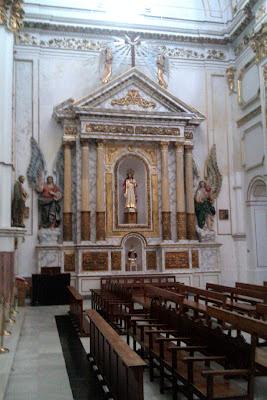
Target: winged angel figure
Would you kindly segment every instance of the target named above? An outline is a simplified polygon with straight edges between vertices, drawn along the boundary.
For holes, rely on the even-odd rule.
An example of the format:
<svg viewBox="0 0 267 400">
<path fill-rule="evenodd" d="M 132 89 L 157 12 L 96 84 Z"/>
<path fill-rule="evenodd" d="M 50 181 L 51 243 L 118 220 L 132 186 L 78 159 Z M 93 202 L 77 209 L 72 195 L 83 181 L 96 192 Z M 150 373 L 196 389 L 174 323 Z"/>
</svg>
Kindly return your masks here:
<svg viewBox="0 0 267 400">
<path fill-rule="evenodd" d="M 53 170 L 54 174 L 58 179 L 59 185 L 54 184 L 54 178 L 52 175 L 46 176 L 46 165 L 44 157 L 37 143 L 34 138 L 31 138 L 31 159 L 27 171 L 27 176 L 30 186 L 38 193 L 39 225 L 40 228 L 55 228 L 59 226 L 61 221 L 61 209 L 60 202 L 62 198 L 63 178 L 63 151 L 61 147 L 56 157 L 54 168 Z"/>
<path fill-rule="evenodd" d="M 218 196 L 220 192 L 222 184 L 222 176 L 219 170 L 217 162 L 216 153 L 216 147 L 214 144 L 211 149 L 208 157 L 205 164 L 204 171 L 204 180 L 199 180 L 199 174 L 195 171 L 197 171 L 196 165 L 193 171 L 194 177 L 198 176 L 198 185 L 195 194 L 195 212 L 197 220 L 197 231 L 201 239 L 203 235 L 203 231 L 208 232 L 213 232 L 213 225 L 215 212 L 214 202 Z"/>
</svg>

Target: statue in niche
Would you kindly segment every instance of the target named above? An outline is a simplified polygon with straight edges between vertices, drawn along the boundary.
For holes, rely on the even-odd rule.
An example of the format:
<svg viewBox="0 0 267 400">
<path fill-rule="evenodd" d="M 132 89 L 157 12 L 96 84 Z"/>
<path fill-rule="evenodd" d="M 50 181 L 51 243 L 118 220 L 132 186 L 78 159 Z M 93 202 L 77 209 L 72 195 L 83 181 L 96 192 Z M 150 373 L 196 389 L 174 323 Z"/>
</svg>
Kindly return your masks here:
<svg viewBox="0 0 267 400">
<path fill-rule="evenodd" d="M 104 69 L 102 79 L 102 83 L 106 84 L 107 83 L 108 83 L 111 77 L 112 73 L 112 65 L 113 57 L 112 52 L 110 48 L 106 47 L 103 52 L 104 64 Z"/>
<path fill-rule="evenodd" d="M 127 175 L 126 178 L 123 183 L 123 190 L 125 201 L 125 222 L 128 223 L 137 223 L 137 192 L 136 194 L 137 183 L 135 179 L 134 178 L 134 172 L 131 168 L 127 171 Z"/>
<path fill-rule="evenodd" d="M 216 153 L 216 147 L 214 144 L 210 152 L 205 164 L 204 176 L 204 180 L 200 180 L 194 197 L 195 203 L 195 211 L 197 224 L 196 229 L 200 241 L 215 240 L 215 234 L 213 226 L 214 222 L 214 216 L 216 212 L 214 205 L 214 201 L 218 196 L 220 192 L 222 184 L 222 176 L 220 173 L 217 162 Z"/>
<path fill-rule="evenodd" d="M 164 54 L 159 54 L 161 55 L 158 55 L 156 63 L 157 65 L 157 77 L 159 85 L 165 89 L 166 89 L 168 85 L 167 84 L 164 77 L 164 73 L 166 72 L 167 68 L 167 60 Z"/>
<path fill-rule="evenodd" d="M 46 165 L 44 157 L 37 143 L 34 138 L 31 138 L 31 159 L 27 171 L 27 176 L 30 186 L 35 190 L 38 195 L 39 225 L 41 229 L 38 235 L 40 242 L 45 243 L 57 242 L 60 235 L 60 230 L 58 228 L 61 222 L 61 207 L 60 203 L 62 199 L 64 174 L 64 165 L 63 148 L 61 147 L 58 152 L 54 164 L 53 175 L 57 177 L 57 185 L 54 181 L 54 177 L 50 175 L 45 179 L 46 171 Z"/>
<path fill-rule="evenodd" d="M 12 226 L 19 227 L 25 227 L 24 220 L 25 207 L 26 199 L 28 198 L 28 194 L 25 190 L 23 186 L 24 180 L 25 182 L 25 177 L 22 175 L 20 175 L 14 185 L 14 192 L 12 204 Z"/>
<path fill-rule="evenodd" d="M 46 183 L 40 182 L 37 188 L 37 191 L 40 195 L 38 201 L 40 212 L 41 217 L 40 226 L 43 228 L 55 228 L 60 225 L 61 217 L 61 212 L 60 201 L 62 198 L 62 194 L 58 186 L 54 184 L 54 180 L 52 176 L 48 176 Z"/>
<path fill-rule="evenodd" d="M 128 265 L 129 271 L 136 271 L 137 269 L 137 253 L 136 251 L 132 246 L 128 253 Z"/>
</svg>

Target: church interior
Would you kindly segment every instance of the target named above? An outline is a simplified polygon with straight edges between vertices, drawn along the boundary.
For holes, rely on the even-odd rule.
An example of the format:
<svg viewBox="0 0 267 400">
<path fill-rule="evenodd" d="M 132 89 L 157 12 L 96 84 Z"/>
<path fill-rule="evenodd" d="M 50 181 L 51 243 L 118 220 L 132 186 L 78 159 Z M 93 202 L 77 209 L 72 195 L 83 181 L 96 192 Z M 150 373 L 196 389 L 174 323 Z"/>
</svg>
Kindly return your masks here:
<svg viewBox="0 0 267 400">
<path fill-rule="evenodd" d="M 137 0 L 130 2 L 119 0 L 0 0 L 0 360 L 0 400 L 109 400 L 196 400 L 267 400 L 267 0 Z"/>
</svg>

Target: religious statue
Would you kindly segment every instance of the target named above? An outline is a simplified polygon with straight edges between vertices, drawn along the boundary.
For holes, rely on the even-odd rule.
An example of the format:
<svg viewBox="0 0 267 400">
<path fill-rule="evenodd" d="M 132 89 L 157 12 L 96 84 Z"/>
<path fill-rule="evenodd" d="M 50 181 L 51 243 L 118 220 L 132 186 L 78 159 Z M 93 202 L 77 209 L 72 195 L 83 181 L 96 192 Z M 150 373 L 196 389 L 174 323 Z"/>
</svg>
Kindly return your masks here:
<svg viewBox="0 0 267 400">
<path fill-rule="evenodd" d="M 164 73 L 166 72 L 166 59 L 165 55 L 161 54 L 159 56 L 158 54 L 156 65 L 157 63 L 157 77 L 159 85 L 165 89 L 167 88 L 167 84 L 164 77 Z"/>
<path fill-rule="evenodd" d="M 54 182 L 54 178 L 50 174 L 45 181 L 46 171 L 46 162 L 37 142 L 34 138 L 31 138 L 31 159 L 27 171 L 27 176 L 29 184 L 36 192 L 38 195 L 39 217 L 39 228 L 53 228 L 51 235 L 55 236 L 56 229 L 60 224 L 61 209 L 60 202 L 62 198 L 62 193 L 64 174 L 64 166 L 63 151 L 62 146 L 58 152 L 55 161 L 54 173 L 57 178 L 57 186 Z"/>
<path fill-rule="evenodd" d="M 37 190 L 40 194 L 38 201 L 39 206 L 41 215 L 41 219 L 40 223 L 41 227 L 46 228 L 55 228 L 59 226 L 61 218 L 60 215 L 61 208 L 60 205 L 60 201 L 62 198 L 62 194 L 58 186 L 55 184 L 52 176 L 48 176 L 46 183 L 41 183 Z"/>
<path fill-rule="evenodd" d="M 136 271 L 137 269 L 137 253 L 133 247 L 132 246 L 128 253 L 128 265 L 129 271 Z"/>
<path fill-rule="evenodd" d="M 113 57 L 111 49 L 107 47 L 104 51 L 104 69 L 102 79 L 102 83 L 106 84 L 107 83 L 108 83 L 111 77 L 112 71 L 112 63 Z"/>
<path fill-rule="evenodd" d="M 197 190 L 195 194 L 195 211 L 197 219 L 198 225 L 201 229 L 206 229 L 212 232 L 213 228 L 213 217 L 215 214 L 215 209 L 213 205 L 213 201 L 211 191 L 211 187 L 204 181 L 200 181 Z"/>
<path fill-rule="evenodd" d="M 216 212 L 213 204 L 215 200 L 218 196 L 220 192 L 222 184 L 222 176 L 220 173 L 217 162 L 216 153 L 216 148 L 214 144 L 211 149 L 207 159 L 205 163 L 204 174 L 204 180 L 200 180 L 194 197 L 195 203 L 195 212 L 197 224 L 196 225 L 196 230 L 200 241 L 209 241 L 215 240 L 215 233 L 213 227 L 214 220 L 214 216 Z"/>
<path fill-rule="evenodd" d="M 25 182 L 25 177 L 22 175 L 20 175 L 14 185 L 14 192 L 12 204 L 12 225 L 18 227 L 25 227 L 24 220 L 24 216 L 26 199 L 28 198 L 28 194 L 25 190 L 23 186 L 24 180 Z"/>
<path fill-rule="evenodd" d="M 131 169 L 127 171 L 127 176 L 123 184 L 123 189 L 125 200 L 125 209 L 129 212 L 135 212 L 137 208 L 137 198 L 136 191 L 137 183 L 135 179 L 134 178 L 134 171 Z"/>
</svg>

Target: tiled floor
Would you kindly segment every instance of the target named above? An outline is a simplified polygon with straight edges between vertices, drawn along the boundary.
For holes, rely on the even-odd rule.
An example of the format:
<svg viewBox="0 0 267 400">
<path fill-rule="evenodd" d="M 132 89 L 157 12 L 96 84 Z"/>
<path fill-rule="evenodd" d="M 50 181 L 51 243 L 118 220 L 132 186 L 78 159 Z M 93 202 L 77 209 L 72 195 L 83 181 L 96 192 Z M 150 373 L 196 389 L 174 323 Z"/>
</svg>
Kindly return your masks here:
<svg viewBox="0 0 267 400">
<path fill-rule="evenodd" d="M 25 311 L 25 319 L 16 353 L 12 370 L 9 380 L 5 400 L 73 400 L 72 392 L 60 341 L 55 318 L 56 315 L 66 315 L 68 307 L 62 306 L 53 306 L 49 307 L 27 307 Z M 157 381 L 151 384 L 148 377 L 148 373 L 146 370 L 144 378 L 144 386 L 145 400 L 171 400 L 171 393 L 160 395 Z M 267 400 L 267 378 L 257 378 L 255 400 Z M 81 341 L 87 353 L 89 346 L 89 338 L 82 338 Z M 92 395 L 87 400 L 97 400 Z M 84 400 L 84 396 L 80 398 L 76 397 L 77 400 Z M 184 400 L 181 396 L 179 400 Z M 68 346 L 67 342 L 64 343 Z"/>
</svg>

